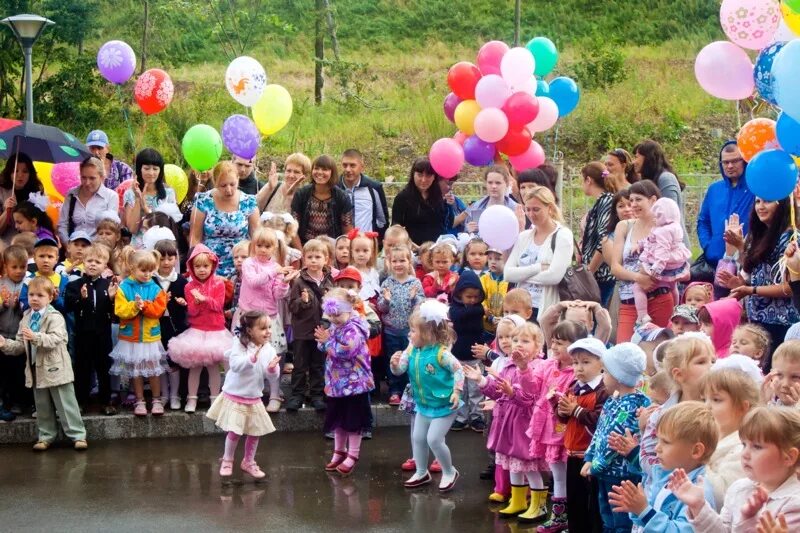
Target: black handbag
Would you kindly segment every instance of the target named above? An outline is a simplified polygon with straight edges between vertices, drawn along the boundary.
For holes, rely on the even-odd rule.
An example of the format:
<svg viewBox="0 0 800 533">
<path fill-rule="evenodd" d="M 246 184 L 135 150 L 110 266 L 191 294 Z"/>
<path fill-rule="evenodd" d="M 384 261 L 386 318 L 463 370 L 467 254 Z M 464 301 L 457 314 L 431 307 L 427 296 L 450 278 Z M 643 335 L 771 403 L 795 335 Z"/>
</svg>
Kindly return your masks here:
<svg viewBox="0 0 800 533">
<path fill-rule="evenodd" d="M 572 301 L 576 300 L 589 301 L 600 303 L 601 299 L 599 286 L 594 276 L 585 265 L 578 261 L 577 255 L 578 245 L 574 242 L 573 255 L 573 263 L 568 267 L 564 276 L 558 285 L 559 297 L 561 301 Z M 558 230 L 551 236 L 551 251 L 555 252 L 555 241 Z"/>
<path fill-rule="evenodd" d="M 706 259 L 704 253 L 701 253 L 691 265 L 690 270 L 690 276 L 691 282 L 702 282 L 713 283 L 715 276 L 715 267 L 710 264 Z"/>
</svg>

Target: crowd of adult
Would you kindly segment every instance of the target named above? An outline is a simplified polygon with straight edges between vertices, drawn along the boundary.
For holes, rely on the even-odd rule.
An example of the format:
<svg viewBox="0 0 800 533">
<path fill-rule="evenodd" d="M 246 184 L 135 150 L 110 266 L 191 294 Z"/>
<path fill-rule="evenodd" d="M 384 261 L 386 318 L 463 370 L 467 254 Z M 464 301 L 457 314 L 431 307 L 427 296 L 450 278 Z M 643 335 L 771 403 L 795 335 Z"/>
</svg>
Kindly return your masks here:
<svg viewBox="0 0 800 533">
<path fill-rule="evenodd" d="M 97 129 L 89 134 L 85 143 L 94 155 L 80 163 L 80 184 L 66 193 L 57 224 L 57 237 L 65 244 L 76 229 L 94 235 L 96 221 L 102 213 L 117 212 L 122 226 L 130 232 L 134 246 L 139 246 L 150 214 L 159 211 L 184 224 L 189 247 L 201 242 L 220 255 L 219 274 L 228 275 L 233 269 L 232 245 L 252 234 L 262 212 L 289 213 L 297 220 L 299 245 L 317 236 L 337 237 L 355 228 L 382 236 L 391 223 L 403 226 L 416 246 L 450 233 L 477 233 L 480 216 L 489 206 L 504 205 L 518 214 L 521 233 L 506 261 L 505 279 L 529 290 L 538 311 L 558 301 L 558 287 L 575 253 L 598 283 L 602 305 L 607 307 L 616 293 L 619 300 L 617 341 L 626 341 L 632 337 L 636 316 L 632 288 L 635 283 L 648 293 L 648 314 L 657 325 L 667 326 L 674 303 L 672 295 L 641 270 L 638 245 L 656 225 L 651 208 L 658 198 L 671 198 L 679 207 L 682 226 L 686 227 L 684 187 L 658 142 L 647 140 L 637 145 L 631 153 L 619 148 L 609 151 L 602 162 L 591 162 L 581 169 L 582 190 L 592 203 L 578 228 L 568 228 L 558 206 L 555 168 L 548 165 L 518 173 L 503 165 L 492 165 L 483 172 L 484 196 L 468 205 L 454 194 L 452 181 L 439 177 L 425 156 L 413 161 L 406 184 L 395 197 L 390 211 L 382 183 L 365 174 L 364 156 L 357 150 L 345 150 L 340 160 L 324 154 L 312 160 L 299 152 L 286 157 L 282 179 L 274 163 L 263 183 L 258 177 L 255 160 L 236 158 L 217 167 L 213 174 L 191 172 L 188 197 L 178 206 L 174 191 L 165 184 L 163 156 L 151 147 L 138 152 L 131 167 L 112 155 L 108 135 Z M 734 140 L 723 145 L 719 157 L 720 180 L 708 186 L 696 223 L 702 254 L 692 263 L 692 280 L 713 281 L 715 296 L 748 297 L 745 307 L 749 320 L 765 327 L 777 342 L 798 316 L 787 284 L 774 282 L 775 268 L 790 240 L 789 200 L 769 202 L 753 197 L 744 180 L 747 166 Z M 44 190 L 31 159 L 22 153 L 8 160 L 0 176 L 0 200 L 6 213 L 0 219 L 0 235 L 7 244 L 17 232 L 12 213 L 33 194 Z M 741 266 L 734 270 L 717 268 L 724 259 Z M 120 197 L 117 190 L 124 183 L 131 184 Z"/>
</svg>

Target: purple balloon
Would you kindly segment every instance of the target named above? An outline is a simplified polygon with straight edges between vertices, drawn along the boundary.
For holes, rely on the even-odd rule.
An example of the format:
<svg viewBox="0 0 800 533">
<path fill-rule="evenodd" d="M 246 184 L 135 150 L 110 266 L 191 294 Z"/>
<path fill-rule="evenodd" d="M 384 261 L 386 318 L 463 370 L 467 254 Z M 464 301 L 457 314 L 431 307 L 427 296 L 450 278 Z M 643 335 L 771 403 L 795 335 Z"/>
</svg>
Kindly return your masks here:
<svg viewBox="0 0 800 533">
<path fill-rule="evenodd" d="M 496 150 L 494 144 L 485 142 L 475 135 L 467 138 L 463 146 L 464 148 L 465 160 L 473 166 L 483 166 L 491 164 L 494 160 Z"/>
<path fill-rule="evenodd" d="M 233 154 L 245 159 L 252 159 L 256 154 L 260 144 L 261 136 L 255 124 L 246 116 L 240 114 L 236 114 L 227 118 L 224 122 L 222 128 L 222 138 L 224 146 Z"/>
<path fill-rule="evenodd" d="M 444 101 L 444 112 L 449 121 L 454 122 L 454 115 L 456 107 L 463 101 L 457 96 L 451 92 L 446 97 Z"/>
<path fill-rule="evenodd" d="M 121 85 L 130 79 L 135 70 L 136 64 L 136 57 L 134 51 L 125 41 L 114 40 L 105 43 L 98 51 L 97 60 L 98 68 L 102 76 L 107 80 L 115 84 Z"/>
</svg>

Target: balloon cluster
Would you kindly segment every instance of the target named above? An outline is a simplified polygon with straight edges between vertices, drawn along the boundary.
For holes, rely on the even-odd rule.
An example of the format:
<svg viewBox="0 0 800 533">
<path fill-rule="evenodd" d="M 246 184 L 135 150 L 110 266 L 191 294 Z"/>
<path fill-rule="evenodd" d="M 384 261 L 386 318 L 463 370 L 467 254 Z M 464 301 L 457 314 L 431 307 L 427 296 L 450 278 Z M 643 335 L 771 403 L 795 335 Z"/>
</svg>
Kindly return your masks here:
<svg viewBox="0 0 800 533">
<path fill-rule="evenodd" d="M 174 85 L 169 75 L 163 70 L 155 68 L 143 72 L 137 79 L 134 89 L 134 98 L 137 104 L 146 115 L 156 114 L 164 110 L 171 103 L 174 93 Z M 105 43 L 99 50 L 97 56 L 97 65 L 101 75 L 111 83 L 120 86 L 126 83 L 133 75 L 136 65 L 136 57 L 132 47 L 123 41 L 113 40 Z"/>
<path fill-rule="evenodd" d="M 743 157 L 748 163 L 746 179 L 749 188 L 757 196 L 768 201 L 776 201 L 790 196 L 797 182 L 800 153 L 800 94 L 797 89 L 800 82 L 800 0 L 723 0 L 720 10 L 720 21 L 725 34 L 731 40 L 713 42 L 702 49 L 696 58 L 695 75 L 702 88 L 711 95 L 724 100 L 737 100 L 749 98 L 755 94 L 767 103 L 781 109 L 777 121 L 765 118 L 756 118 L 746 123 L 737 134 L 737 142 Z M 754 64 L 746 50 L 759 50 Z"/>
<path fill-rule="evenodd" d="M 553 42 L 544 37 L 535 37 L 524 47 L 510 47 L 502 41 L 488 41 L 478 51 L 476 64 L 464 61 L 457 63 L 449 69 L 447 81 L 451 91 L 444 100 L 444 112 L 447 118 L 457 126 L 458 131 L 453 138 L 442 138 L 433 143 L 429 155 L 432 166 L 438 174 L 446 178 L 451 178 L 457 175 L 465 162 L 475 166 L 491 165 L 499 153 L 508 156 L 511 163 L 517 171 L 538 167 L 545 161 L 544 149 L 532 136 L 551 129 L 558 119 L 571 113 L 579 103 L 580 94 L 577 84 L 570 78 L 558 77 L 548 82 L 542 79 L 552 71 L 558 59 L 558 52 Z"/>
</svg>

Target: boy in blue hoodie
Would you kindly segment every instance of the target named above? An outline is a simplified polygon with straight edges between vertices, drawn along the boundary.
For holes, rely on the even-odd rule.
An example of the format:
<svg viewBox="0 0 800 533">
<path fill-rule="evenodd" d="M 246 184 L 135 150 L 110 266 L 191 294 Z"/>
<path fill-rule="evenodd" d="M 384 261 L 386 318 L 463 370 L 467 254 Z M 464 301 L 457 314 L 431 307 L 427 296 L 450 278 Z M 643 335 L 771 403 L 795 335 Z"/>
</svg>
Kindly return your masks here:
<svg viewBox="0 0 800 533">
<path fill-rule="evenodd" d="M 482 304 L 485 298 L 485 294 L 478 276 L 470 269 L 466 269 L 459 278 L 454 289 L 449 309 L 449 316 L 457 336 L 452 352 L 462 365 L 466 364 L 477 368 L 480 362 L 472 355 L 472 345 L 481 343 L 483 332 L 484 309 Z M 483 432 L 486 426 L 479 404 L 483 401 L 483 397 L 475 381 L 465 380 L 464 387 L 462 394 L 463 405 L 459 410 L 451 429 L 458 432 L 468 426 L 476 432 Z"/>
<path fill-rule="evenodd" d="M 690 532 L 694 530 L 687 517 L 687 506 L 673 494 L 670 479 L 671 475 L 685 476 L 694 484 L 705 472 L 705 466 L 716 449 L 719 431 L 710 407 L 703 403 L 694 401 L 686 401 L 678 404 L 667 410 L 658 422 L 657 433 L 659 442 L 656 448 L 659 464 L 653 465 L 647 490 L 627 480 L 614 487 L 608 497 L 615 512 L 628 512 L 636 526 L 645 533 Z M 711 507 L 715 507 L 712 483 L 704 483 L 705 498 Z"/>
</svg>

